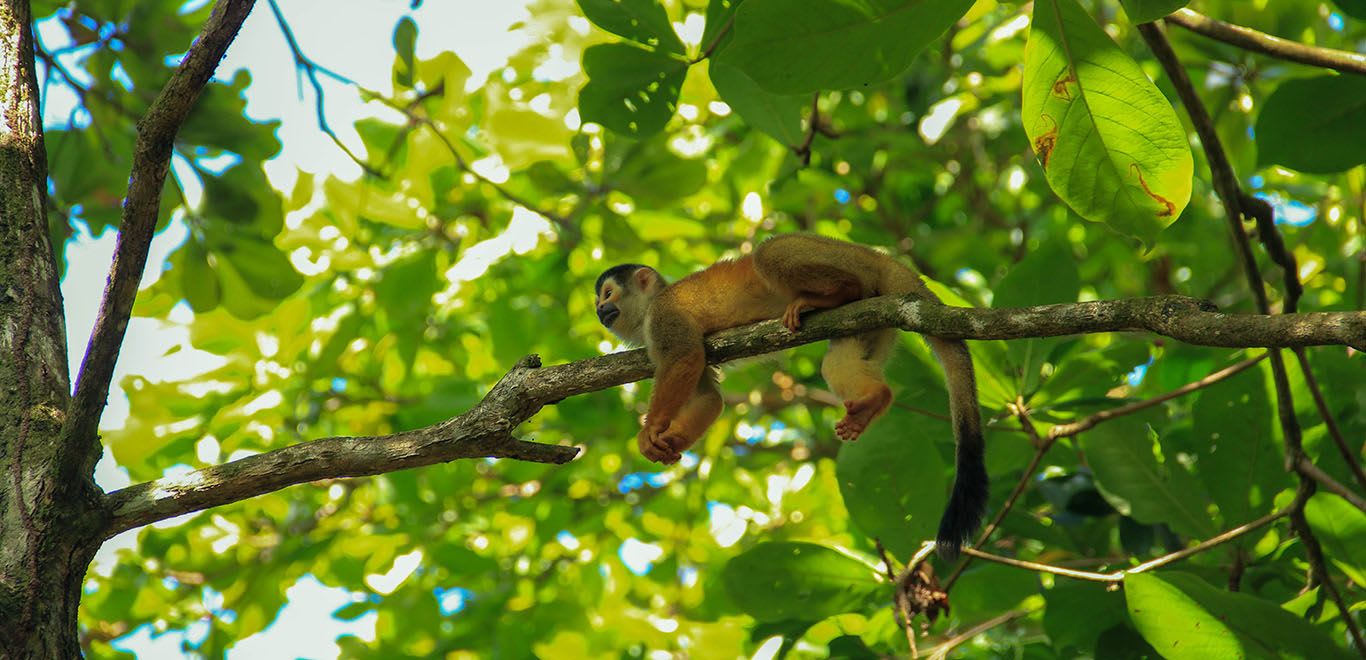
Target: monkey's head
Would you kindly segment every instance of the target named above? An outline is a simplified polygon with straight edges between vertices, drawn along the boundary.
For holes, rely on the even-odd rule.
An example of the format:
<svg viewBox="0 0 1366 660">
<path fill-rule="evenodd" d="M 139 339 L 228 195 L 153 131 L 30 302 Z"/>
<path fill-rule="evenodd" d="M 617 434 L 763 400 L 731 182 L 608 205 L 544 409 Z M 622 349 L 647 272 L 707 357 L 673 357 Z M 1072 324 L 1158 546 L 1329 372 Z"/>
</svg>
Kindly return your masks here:
<svg viewBox="0 0 1366 660">
<path fill-rule="evenodd" d="M 644 344 L 643 326 L 650 304 L 654 297 L 664 290 L 666 283 L 660 274 L 652 268 L 638 264 L 621 264 L 608 269 L 601 274 L 595 285 L 597 315 L 601 323 L 614 334 L 625 341 L 637 345 Z"/>
</svg>

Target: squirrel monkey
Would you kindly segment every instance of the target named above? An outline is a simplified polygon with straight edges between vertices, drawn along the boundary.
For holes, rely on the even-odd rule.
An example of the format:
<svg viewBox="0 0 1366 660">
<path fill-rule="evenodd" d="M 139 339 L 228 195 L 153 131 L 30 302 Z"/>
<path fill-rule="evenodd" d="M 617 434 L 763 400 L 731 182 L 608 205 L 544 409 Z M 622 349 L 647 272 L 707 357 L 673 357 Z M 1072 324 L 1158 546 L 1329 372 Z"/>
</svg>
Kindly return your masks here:
<svg viewBox="0 0 1366 660">
<path fill-rule="evenodd" d="M 811 234 L 785 234 L 763 241 L 750 255 L 717 263 L 669 285 L 655 269 L 637 264 L 621 264 L 604 271 L 595 284 L 598 320 L 619 338 L 636 345 L 644 345 L 656 369 L 655 384 L 637 446 L 652 461 L 671 464 L 700 438 L 721 412 L 722 402 L 713 371 L 707 368 L 702 337 L 715 331 L 779 317 L 789 330 L 797 330 L 802 312 L 831 308 L 859 299 L 890 294 L 911 294 L 921 299 L 939 302 L 916 271 L 868 247 Z M 971 357 L 964 341 L 925 336 L 945 371 L 956 443 L 956 473 L 951 496 L 938 528 L 937 548 L 942 557 L 952 560 L 981 522 L 989 492 L 984 461 L 984 444 Z M 836 435 L 846 441 L 855 440 L 892 404 L 893 396 L 882 374 L 896 342 L 896 329 L 886 329 L 831 341 L 820 372 L 833 391 L 843 400 L 846 414 L 836 425 Z"/>
</svg>

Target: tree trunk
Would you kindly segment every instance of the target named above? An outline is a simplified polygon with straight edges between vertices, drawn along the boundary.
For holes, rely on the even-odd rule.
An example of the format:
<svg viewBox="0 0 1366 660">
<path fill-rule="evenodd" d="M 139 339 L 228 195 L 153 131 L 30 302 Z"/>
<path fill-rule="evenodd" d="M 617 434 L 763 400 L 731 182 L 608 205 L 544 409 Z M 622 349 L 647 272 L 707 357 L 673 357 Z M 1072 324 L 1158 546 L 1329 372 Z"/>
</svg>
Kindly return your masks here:
<svg viewBox="0 0 1366 660">
<path fill-rule="evenodd" d="M 45 195 L 47 174 L 37 85 L 34 67 L 30 9 L 26 0 L 0 0 L 0 656 L 15 658 L 60 658 L 80 656 L 76 620 L 84 572 L 98 545 L 97 531 L 102 515 L 91 473 L 63 479 L 62 465 L 91 465 L 98 456 L 98 442 L 66 447 L 58 440 L 70 393 L 59 279 L 47 228 Z"/>
</svg>

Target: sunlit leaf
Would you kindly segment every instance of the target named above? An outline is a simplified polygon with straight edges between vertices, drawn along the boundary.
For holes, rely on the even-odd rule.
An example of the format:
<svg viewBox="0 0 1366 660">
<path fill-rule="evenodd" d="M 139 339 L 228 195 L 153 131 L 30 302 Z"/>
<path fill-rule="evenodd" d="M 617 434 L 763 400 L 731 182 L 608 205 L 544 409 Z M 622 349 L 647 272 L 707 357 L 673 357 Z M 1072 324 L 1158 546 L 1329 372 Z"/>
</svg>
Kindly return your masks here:
<svg viewBox="0 0 1366 660">
<path fill-rule="evenodd" d="M 1189 4 L 1189 0 L 1120 0 L 1130 21 L 1134 23 L 1141 23 L 1155 21 Z"/>
<path fill-rule="evenodd" d="M 945 467 L 937 452 L 924 446 L 926 433 L 949 433 L 948 425 L 893 407 L 885 416 L 876 422 L 855 442 L 841 444 L 836 468 L 841 493 L 851 518 L 867 537 L 880 539 L 884 545 L 898 556 L 909 556 L 915 553 L 923 542 L 933 539 L 946 498 Z"/>
<path fill-rule="evenodd" d="M 664 7 L 656 0 L 576 0 L 586 17 L 598 27 L 656 50 L 682 54 L 684 50 L 683 44 L 674 32 Z"/>
<path fill-rule="evenodd" d="M 1130 617 L 1144 638 L 1165 657 L 1176 660 L 1193 659 L 1249 657 L 1347 658 L 1347 654 L 1306 621 L 1265 600 L 1216 588 L 1190 574 L 1171 572 L 1138 574 L 1124 579 L 1124 592 Z"/>
<path fill-rule="evenodd" d="M 1051 187 L 1077 213 L 1088 220 L 1105 223 L 1117 231 L 1151 245 L 1160 231 L 1178 218 L 1191 196 L 1193 161 L 1184 130 L 1171 105 L 1131 58 L 1118 48 L 1074 0 L 1045 0 L 1036 3 L 1025 58 L 1022 111 L 1024 127 Z"/>
<path fill-rule="evenodd" d="M 1145 523 L 1166 523 L 1178 532 L 1195 537 L 1209 536 L 1216 532 L 1206 509 L 1209 497 L 1177 461 L 1174 456 L 1164 455 L 1161 463 L 1154 453 L 1158 450 L 1157 439 L 1140 417 L 1130 417 L 1122 423 L 1101 424 L 1082 436 L 1082 445 L 1101 491 L 1119 511 Z"/>
</svg>

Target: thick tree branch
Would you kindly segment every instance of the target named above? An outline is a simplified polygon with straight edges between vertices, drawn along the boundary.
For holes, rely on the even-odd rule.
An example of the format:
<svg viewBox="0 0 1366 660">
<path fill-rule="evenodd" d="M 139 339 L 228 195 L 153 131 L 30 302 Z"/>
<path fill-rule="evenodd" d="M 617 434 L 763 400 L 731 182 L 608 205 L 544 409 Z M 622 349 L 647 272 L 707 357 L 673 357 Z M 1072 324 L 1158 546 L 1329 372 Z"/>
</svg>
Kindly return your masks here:
<svg viewBox="0 0 1366 660">
<path fill-rule="evenodd" d="M 1290 61 L 1366 76 L 1366 55 L 1351 52 L 1312 46 L 1284 39 L 1245 27 L 1220 21 L 1184 8 L 1165 17 L 1165 21 L 1179 26 L 1207 37 L 1251 51 Z"/>
<path fill-rule="evenodd" d="M 110 383 L 147 258 L 157 219 L 175 137 L 254 4 L 254 0 L 219 0 L 202 30 L 139 124 L 128 191 L 124 204 L 113 263 L 96 324 L 87 347 L 62 432 L 62 444 L 97 442 L 97 425 L 106 402 Z M 89 474 L 99 453 L 93 452 L 88 465 L 71 465 L 67 476 L 76 477 Z"/>
<path fill-rule="evenodd" d="M 576 455 L 578 449 L 512 441 L 511 432 L 543 407 L 565 398 L 644 379 L 653 373 L 644 350 L 636 350 L 541 368 L 538 359 L 524 360 L 497 384 L 483 401 L 466 413 L 430 427 L 378 437 L 339 437 L 312 441 L 193 472 L 183 477 L 139 484 L 110 494 L 107 502 L 113 516 L 108 535 L 151 522 L 279 490 L 288 486 L 324 478 L 371 475 L 461 458 L 504 457 L 563 463 Z M 718 363 L 886 327 L 964 339 L 1008 339 L 1082 333 L 1147 330 L 1200 345 L 1239 347 L 1366 343 L 1366 312 L 1339 312 L 1272 316 L 1219 314 L 1207 303 L 1179 296 L 1171 296 L 988 310 L 951 307 L 891 296 L 864 300 L 807 318 L 800 332 L 789 332 L 776 320 L 726 331 L 707 338 L 708 361 Z"/>
</svg>

